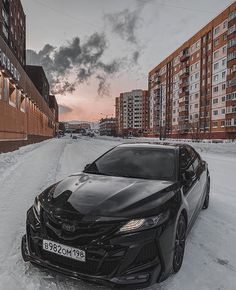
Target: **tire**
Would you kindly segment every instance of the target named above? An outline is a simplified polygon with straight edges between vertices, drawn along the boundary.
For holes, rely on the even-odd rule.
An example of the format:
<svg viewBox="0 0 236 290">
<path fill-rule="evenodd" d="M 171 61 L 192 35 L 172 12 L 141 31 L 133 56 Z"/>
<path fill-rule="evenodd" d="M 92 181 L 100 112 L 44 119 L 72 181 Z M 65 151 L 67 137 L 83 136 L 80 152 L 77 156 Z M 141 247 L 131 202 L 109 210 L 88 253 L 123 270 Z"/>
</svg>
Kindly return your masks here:
<svg viewBox="0 0 236 290">
<path fill-rule="evenodd" d="M 26 240 L 26 236 L 25 234 L 22 238 L 21 247 L 21 251 L 22 257 L 24 261 L 24 262 L 28 262 L 29 260 L 29 258 L 27 254 L 26 253 L 27 251 L 26 242 L 27 244 Z"/>
<path fill-rule="evenodd" d="M 207 189 L 205 198 L 204 203 L 202 209 L 204 209 L 204 210 L 208 208 L 209 206 L 210 192 L 210 180 L 208 180 Z"/>
<path fill-rule="evenodd" d="M 178 221 L 175 238 L 175 245 L 173 261 L 173 272 L 176 273 L 179 271 L 182 265 L 184 256 L 186 239 L 186 233 L 187 227 L 186 220 L 183 214 L 181 214 Z"/>
</svg>

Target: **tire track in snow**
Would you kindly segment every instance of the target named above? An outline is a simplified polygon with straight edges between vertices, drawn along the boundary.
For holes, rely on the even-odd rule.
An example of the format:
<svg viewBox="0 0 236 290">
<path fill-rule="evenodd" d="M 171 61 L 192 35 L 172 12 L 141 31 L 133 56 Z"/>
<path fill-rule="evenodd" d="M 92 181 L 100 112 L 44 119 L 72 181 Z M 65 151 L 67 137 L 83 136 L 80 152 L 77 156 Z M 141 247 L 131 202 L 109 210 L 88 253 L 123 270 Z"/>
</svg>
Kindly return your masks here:
<svg viewBox="0 0 236 290">
<path fill-rule="evenodd" d="M 15 164 L 13 165 L 0 182 L 1 186 L 1 198 L 3 201 L 0 205 L 0 225 L 1 223 L 0 239 L 3 239 L 7 237 L 6 242 L 0 244 L 0 290 L 4 276 L 6 282 L 11 276 L 11 282 L 18 278 L 14 277 L 18 272 L 18 268 L 23 262 L 20 253 L 20 246 L 21 238 L 25 230 L 25 218 L 22 218 L 22 213 L 25 217 L 26 211 L 32 204 L 32 200 L 35 194 L 39 193 L 46 187 L 55 182 L 59 170 L 61 165 L 61 161 L 67 142 L 66 140 L 53 140 L 46 146 L 38 146 L 19 157 Z M 30 190 L 25 183 L 20 181 L 21 176 L 27 174 L 30 179 L 31 178 Z M 43 157 L 40 154 L 44 152 L 47 153 L 49 147 L 50 154 Z M 20 186 L 16 184 L 13 184 L 13 180 L 16 180 L 19 179 Z M 38 181 L 38 174 L 43 174 L 43 178 Z M 27 190 L 27 197 L 24 193 L 24 186 Z M 12 212 L 8 212 L 10 208 L 12 208 Z M 34 159 L 35 154 L 39 157 Z M 24 203 L 28 204 L 26 209 Z M 28 167 L 28 162 L 32 165 Z M 10 227 L 7 225 L 10 221 Z M 24 210 L 20 210 L 23 206 Z M 14 217 L 14 211 L 16 212 Z"/>
</svg>

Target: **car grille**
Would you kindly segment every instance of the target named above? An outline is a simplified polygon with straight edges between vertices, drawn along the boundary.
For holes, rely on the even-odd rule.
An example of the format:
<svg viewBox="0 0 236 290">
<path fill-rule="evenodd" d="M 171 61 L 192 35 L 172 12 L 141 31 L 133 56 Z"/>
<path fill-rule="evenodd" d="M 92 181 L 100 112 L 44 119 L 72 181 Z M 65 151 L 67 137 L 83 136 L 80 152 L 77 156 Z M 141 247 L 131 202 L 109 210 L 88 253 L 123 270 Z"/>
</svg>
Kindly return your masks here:
<svg viewBox="0 0 236 290">
<path fill-rule="evenodd" d="M 93 223 L 93 224 L 77 222 L 75 223 L 76 227 L 75 232 L 62 231 L 62 220 L 56 220 L 48 215 L 44 210 L 42 210 L 41 219 L 41 227 L 35 227 L 33 221 L 31 224 L 27 223 L 27 238 L 30 251 L 34 256 L 38 257 L 52 265 L 58 266 L 67 270 L 84 274 L 100 276 L 107 276 L 111 275 L 117 271 L 125 255 L 128 248 L 124 246 L 110 244 L 110 238 L 112 238 L 114 233 L 120 225 L 119 223 Z M 45 251 L 42 248 L 43 239 L 48 239 L 59 243 L 86 251 L 86 262 L 82 262 Z M 29 220 L 33 219 L 33 212 L 30 213 Z M 93 244 L 93 240 L 97 240 Z"/>
<path fill-rule="evenodd" d="M 99 239 L 106 239 L 112 234 L 120 227 L 120 223 L 116 223 L 112 222 L 113 223 L 95 222 L 93 223 L 89 222 L 79 222 L 75 220 L 67 221 L 69 220 L 57 219 L 55 218 L 44 211 L 43 216 L 43 224 L 45 225 L 45 229 L 47 236 L 55 241 L 67 243 L 65 244 L 76 247 L 81 246 L 88 246 L 90 243 L 95 242 Z M 75 230 L 72 232 L 63 229 L 62 223 L 73 224 Z"/>
</svg>

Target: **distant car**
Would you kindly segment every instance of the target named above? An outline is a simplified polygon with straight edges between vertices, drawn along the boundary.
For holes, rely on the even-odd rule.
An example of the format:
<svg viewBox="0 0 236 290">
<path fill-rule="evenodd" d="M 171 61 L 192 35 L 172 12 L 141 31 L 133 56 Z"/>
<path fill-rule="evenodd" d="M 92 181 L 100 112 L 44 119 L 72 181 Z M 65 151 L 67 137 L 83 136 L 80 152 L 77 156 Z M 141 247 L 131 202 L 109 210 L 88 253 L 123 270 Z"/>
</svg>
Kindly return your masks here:
<svg viewBox="0 0 236 290">
<path fill-rule="evenodd" d="M 78 138 L 75 134 L 74 136 L 73 134 L 72 139 L 78 139 Z"/>
<path fill-rule="evenodd" d="M 95 135 L 93 132 L 89 132 L 88 131 L 87 136 L 92 137 L 96 136 Z"/>
<path fill-rule="evenodd" d="M 127 290 L 132 286 L 142 288 L 164 280 L 170 273 L 179 271 L 183 261 L 186 237 L 189 232 L 201 209 L 209 208 L 210 178 L 207 164 L 191 146 L 187 145 L 136 143 L 119 145 L 106 153 L 92 163 L 86 166 L 83 172 L 71 176 L 49 187 L 37 197 L 34 204 L 27 212 L 26 233 L 22 239 L 22 253 L 24 260 L 58 271 L 64 274 L 105 284 L 110 283 Z"/>
</svg>

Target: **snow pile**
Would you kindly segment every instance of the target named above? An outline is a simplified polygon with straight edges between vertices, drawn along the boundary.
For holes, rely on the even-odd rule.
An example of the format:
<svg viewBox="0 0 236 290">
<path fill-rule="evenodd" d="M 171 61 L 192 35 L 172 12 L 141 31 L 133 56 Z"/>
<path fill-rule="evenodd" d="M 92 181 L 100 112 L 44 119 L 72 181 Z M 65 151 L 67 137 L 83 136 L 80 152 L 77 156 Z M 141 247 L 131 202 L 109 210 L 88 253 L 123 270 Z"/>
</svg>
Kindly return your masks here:
<svg viewBox="0 0 236 290">
<path fill-rule="evenodd" d="M 0 155 L 0 283 L 0 290 L 17 290 L 68 289 L 93 290 L 106 288 L 88 284 L 81 281 L 75 281 L 60 275 L 24 263 L 21 258 L 20 247 L 21 238 L 25 231 L 25 217 L 27 209 L 31 206 L 36 195 L 49 185 L 75 172 L 81 171 L 84 166 L 112 147 L 120 143 L 133 141 L 116 138 L 94 138 L 82 137 L 77 140 L 67 138 L 55 139 L 24 147 L 14 152 Z M 180 272 L 159 285 L 155 285 L 148 290 L 214 290 L 218 289 L 225 290 L 234 290 L 236 283 L 236 253 L 235 249 L 236 239 L 236 231 L 235 227 L 236 215 L 236 144 L 215 144 L 195 143 L 193 147 L 200 151 L 209 164 L 212 186 L 210 208 L 206 211 L 202 211 L 188 238 L 185 259 Z"/>
</svg>

